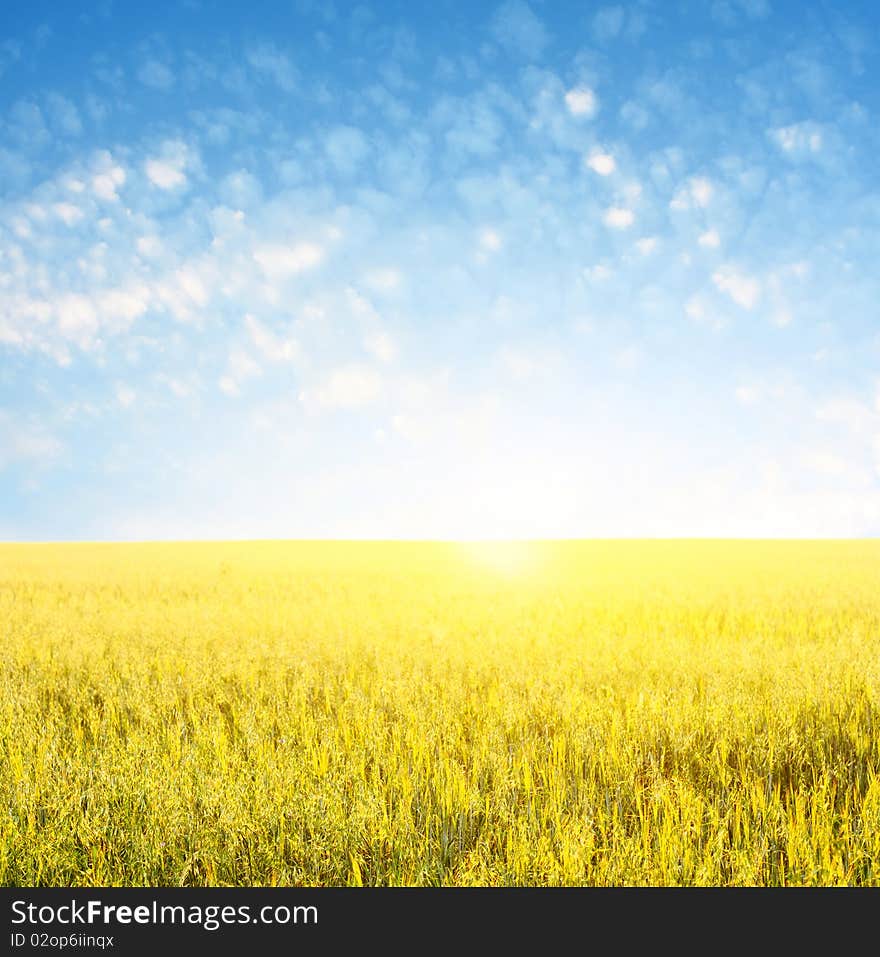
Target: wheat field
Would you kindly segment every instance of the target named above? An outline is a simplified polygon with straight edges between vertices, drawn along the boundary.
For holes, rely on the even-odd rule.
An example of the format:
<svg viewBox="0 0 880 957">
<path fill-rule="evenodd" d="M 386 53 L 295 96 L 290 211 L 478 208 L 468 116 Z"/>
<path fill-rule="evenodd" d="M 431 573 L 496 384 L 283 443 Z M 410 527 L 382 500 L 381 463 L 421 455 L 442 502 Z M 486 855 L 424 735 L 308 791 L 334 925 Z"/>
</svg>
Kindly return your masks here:
<svg viewBox="0 0 880 957">
<path fill-rule="evenodd" d="M 5 885 L 875 885 L 880 883 L 880 543 L 872 541 L 575 541 L 493 544 L 290 542 L 0 545 L 0 797 L 0 881 Z"/>
</svg>

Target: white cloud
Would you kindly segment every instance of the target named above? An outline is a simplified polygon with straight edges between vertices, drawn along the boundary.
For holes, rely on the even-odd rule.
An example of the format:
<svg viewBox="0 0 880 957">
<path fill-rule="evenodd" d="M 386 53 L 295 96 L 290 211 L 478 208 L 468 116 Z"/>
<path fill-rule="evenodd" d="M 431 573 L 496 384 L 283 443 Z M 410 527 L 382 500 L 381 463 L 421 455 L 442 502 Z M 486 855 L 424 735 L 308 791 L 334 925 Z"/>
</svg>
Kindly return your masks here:
<svg viewBox="0 0 880 957">
<path fill-rule="evenodd" d="M 145 172 L 152 183 L 162 189 L 167 190 L 186 184 L 187 178 L 179 165 L 165 160 L 151 159 L 145 163 Z"/>
<path fill-rule="evenodd" d="M 508 51 L 522 56 L 527 59 L 538 59 L 542 54 L 549 40 L 549 36 L 543 23 L 523 0 L 507 0 L 496 9 L 492 18 L 490 29 L 497 42 Z"/>
<path fill-rule="evenodd" d="M 166 91 L 170 90 L 174 84 L 174 74 L 167 65 L 152 58 L 144 63 L 138 71 L 138 78 L 142 84 L 157 90 Z"/>
<path fill-rule="evenodd" d="M 193 385 L 180 379 L 169 376 L 161 373 L 157 378 L 158 381 L 166 385 L 171 392 L 178 398 L 187 398 L 193 395 L 196 390 Z"/>
<path fill-rule="evenodd" d="M 480 235 L 480 244 L 482 248 L 490 252 L 496 252 L 501 249 L 503 243 L 501 235 L 495 230 L 490 228 L 485 228 Z"/>
<path fill-rule="evenodd" d="M 421 437 L 421 430 L 418 423 L 413 420 L 411 416 L 403 414 L 397 414 L 392 417 L 391 421 L 392 429 L 401 436 L 411 442 L 418 442 Z"/>
<path fill-rule="evenodd" d="M 253 254 L 254 259 L 267 277 L 271 279 L 280 279 L 298 274 L 316 267 L 321 263 L 324 257 L 324 248 L 312 242 L 301 242 L 291 245 L 269 244 L 258 247 Z"/>
<path fill-rule="evenodd" d="M 156 235 L 145 235 L 137 238 L 136 247 L 140 254 L 149 258 L 154 258 L 160 255 L 163 250 L 163 245 L 161 240 Z"/>
<path fill-rule="evenodd" d="M 532 352 L 506 345 L 500 352 L 499 358 L 504 369 L 511 378 L 518 382 L 525 382 L 533 378 L 540 370 L 541 365 Z"/>
<path fill-rule="evenodd" d="M 853 471 L 849 464 L 840 456 L 822 449 L 809 450 L 802 457 L 802 462 L 810 470 L 824 476 L 838 478 L 852 473 Z"/>
<path fill-rule="evenodd" d="M 0 409 L 0 471 L 20 462 L 44 466 L 51 465 L 63 452 L 65 446 L 40 424 L 23 420 Z"/>
<path fill-rule="evenodd" d="M 703 322 L 707 320 L 709 315 L 707 307 L 703 299 L 696 295 L 689 298 L 685 304 L 685 312 L 688 317 L 699 322 Z"/>
<path fill-rule="evenodd" d="M 239 348 L 235 348 L 229 352 L 227 367 L 227 373 L 218 380 L 219 389 L 230 397 L 238 397 L 241 393 L 241 386 L 244 381 L 262 375 L 262 368 L 250 354 Z"/>
<path fill-rule="evenodd" d="M 55 304 L 55 312 L 57 319 L 59 331 L 64 338 L 75 342 L 83 347 L 87 347 L 93 340 L 99 328 L 98 316 L 94 305 L 90 298 L 80 294 L 68 293 L 60 297 Z"/>
<path fill-rule="evenodd" d="M 603 282 L 609 280 L 614 274 L 613 270 L 606 265 L 601 263 L 594 266 L 584 269 L 584 275 L 589 281 L 594 283 L 599 282 Z"/>
<path fill-rule="evenodd" d="M 505 375 L 518 384 L 541 379 L 545 379 L 558 371 L 562 361 L 560 354 L 556 350 L 543 347 L 539 342 L 525 343 L 503 345 L 498 354 L 498 362 Z"/>
<path fill-rule="evenodd" d="M 150 305 L 150 294 L 148 289 L 145 285 L 136 283 L 129 286 L 109 289 L 97 295 L 95 305 L 103 321 L 112 326 L 125 328 L 145 313 Z"/>
<path fill-rule="evenodd" d="M 220 185 L 219 194 L 224 201 L 235 207 L 244 207 L 248 208 L 258 205 L 263 199 L 263 189 L 260 180 L 246 169 L 240 169 L 224 177 Z M 243 217 L 240 209 L 238 213 Z"/>
<path fill-rule="evenodd" d="M 744 385 L 736 388 L 735 392 L 735 396 L 738 402 L 745 405 L 749 405 L 757 403 L 761 397 L 761 391 L 758 387 Z"/>
<path fill-rule="evenodd" d="M 11 346 L 26 347 L 32 344 L 39 330 L 50 322 L 54 313 L 53 305 L 44 299 L 19 294 L 4 297 L 0 302 L 0 342 Z"/>
<path fill-rule="evenodd" d="M 194 162 L 191 151 L 182 141 L 167 141 L 162 146 L 161 155 L 147 160 L 144 167 L 147 176 L 152 183 L 163 190 L 170 190 L 184 185 L 188 181 L 184 171 Z"/>
<path fill-rule="evenodd" d="M 44 222 L 48 219 L 49 215 L 47 208 L 36 203 L 29 203 L 25 206 L 25 210 L 28 216 L 35 222 Z"/>
<path fill-rule="evenodd" d="M 387 293 L 395 291 L 400 287 L 402 279 L 401 274 L 398 269 L 390 268 L 381 268 L 369 271 L 365 277 L 366 284 L 375 291 Z"/>
<path fill-rule="evenodd" d="M 356 364 L 352 364 L 333 371 L 317 389 L 301 393 L 300 397 L 304 404 L 327 409 L 356 409 L 372 403 L 381 395 L 383 387 L 382 377 L 374 370 L 367 366 Z"/>
<path fill-rule="evenodd" d="M 92 180 L 92 190 L 98 198 L 107 201 L 117 201 L 119 198 L 117 190 L 124 185 L 126 178 L 125 170 L 120 165 L 115 165 L 95 175 Z"/>
<path fill-rule="evenodd" d="M 136 401 L 136 393 L 131 387 L 124 383 L 117 383 L 115 389 L 115 393 L 117 401 L 121 407 L 128 408 Z"/>
<path fill-rule="evenodd" d="M 83 219 L 84 214 L 81 208 L 69 203 L 62 202 L 56 204 L 52 207 L 55 215 L 63 221 L 67 226 L 71 226 Z"/>
<path fill-rule="evenodd" d="M 375 358 L 384 363 L 388 363 L 393 362 L 397 355 L 397 347 L 395 342 L 391 335 L 386 331 L 374 331 L 366 336 L 364 343 L 365 350 Z"/>
<path fill-rule="evenodd" d="M 760 296 L 761 290 L 760 282 L 755 278 L 741 273 L 730 267 L 725 267 L 714 272 L 712 276 L 712 281 L 719 290 L 727 295 L 738 305 L 745 309 L 750 310 L 754 308 Z"/>
<path fill-rule="evenodd" d="M 231 351 L 228 364 L 230 373 L 239 381 L 248 378 L 257 376 L 261 373 L 261 369 L 258 363 L 247 353 L 242 350 L 236 349 Z"/>
<path fill-rule="evenodd" d="M 868 432 L 875 423 L 875 418 L 869 406 L 860 400 L 849 396 L 839 396 L 827 400 L 820 404 L 816 411 L 816 417 L 820 421 L 842 426 L 852 433 L 861 434 Z"/>
<path fill-rule="evenodd" d="M 260 75 L 270 79 L 284 92 L 291 93 L 296 89 L 298 81 L 297 71 L 289 57 L 271 43 L 264 43 L 247 50 L 246 58 L 251 67 Z"/>
<path fill-rule="evenodd" d="M 658 241 L 657 237 L 652 236 L 650 237 L 643 237 L 636 241 L 635 245 L 640 253 L 646 256 L 655 251 L 658 245 Z"/>
<path fill-rule="evenodd" d="M 345 290 L 345 299 L 352 313 L 362 325 L 374 327 L 381 322 L 380 316 L 369 300 L 354 289 L 350 287 Z M 320 309 L 311 309 L 315 314 L 315 318 L 324 318 L 324 311 Z"/>
<path fill-rule="evenodd" d="M 207 303 L 209 296 L 204 281 L 195 268 L 191 266 L 184 266 L 176 272 L 175 276 L 179 287 L 193 303 L 201 307 Z"/>
<path fill-rule="evenodd" d="M 274 362 L 288 362 L 296 360 L 301 354 L 301 350 L 297 341 L 291 336 L 280 336 L 271 331 L 268 327 L 253 316 L 249 314 L 244 319 L 245 325 L 256 348 L 267 360 Z"/>
<path fill-rule="evenodd" d="M 794 318 L 792 312 L 787 308 L 781 307 L 775 310 L 771 318 L 772 323 L 781 328 L 783 328 L 791 324 Z"/>
<path fill-rule="evenodd" d="M 209 287 L 206 283 L 206 276 L 202 274 L 201 268 L 194 263 L 188 263 L 176 270 L 168 277 L 154 286 L 154 293 L 158 303 L 165 307 L 177 321 L 186 323 L 195 321 L 201 316 L 201 311 L 210 299 Z"/>
<path fill-rule="evenodd" d="M 721 244 L 720 236 L 715 229 L 709 229 L 700 235 L 698 239 L 699 245 L 706 248 L 719 248 Z"/>
<path fill-rule="evenodd" d="M 822 128 L 819 124 L 808 121 L 768 130 L 769 137 L 777 146 L 784 153 L 794 158 L 799 158 L 819 153 L 823 149 L 824 139 Z"/>
<path fill-rule="evenodd" d="M 634 215 L 632 211 L 628 209 L 620 207 L 611 207 L 605 211 L 603 219 L 604 223 L 611 228 L 618 229 L 625 229 L 632 225 L 634 221 Z"/>
<path fill-rule="evenodd" d="M 450 392 L 447 374 L 425 377 L 412 377 L 401 383 L 399 399 L 402 407 L 391 419 L 392 431 L 413 445 L 424 448 L 468 450 L 477 455 L 485 447 L 493 431 L 501 404 L 499 397 L 491 392 L 464 399 Z M 528 376 L 539 369 L 530 365 L 528 369 L 524 366 L 519 370 Z M 502 355 L 497 358 L 503 363 Z"/>
<path fill-rule="evenodd" d="M 33 234 L 30 224 L 25 217 L 18 216 L 12 218 L 10 222 L 13 230 L 16 236 L 21 239 L 29 239 Z"/>
<path fill-rule="evenodd" d="M 678 190 L 670 202 L 670 208 L 677 210 L 690 209 L 694 207 L 701 208 L 706 208 L 712 200 L 714 193 L 714 187 L 711 181 L 704 177 L 695 177 Z"/>
<path fill-rule="evenodd" d="M 707 207 L 711 201 L 714 191 L 712 183 L 707 179 L 698 177 L 693 180 L 690 185 L 691 194 L 696 205 L 702 208 Z"/>
<path fill-rule="evenodd" d="M 587 166 L 599 175 L 603 176 L 607 176 L 613 173 L 616 167 L 616 161 L 612 155 L 599 150 L 595 150 L 584 160 Z"/>
<path fill-rule="evenodd" d="M 578 86 L 568 91 L 564 97 L 567 108 L 573 116 L 590 118 L 598 111 L 598 99 L 595 93 L 589 86 Z"/>
</svg>

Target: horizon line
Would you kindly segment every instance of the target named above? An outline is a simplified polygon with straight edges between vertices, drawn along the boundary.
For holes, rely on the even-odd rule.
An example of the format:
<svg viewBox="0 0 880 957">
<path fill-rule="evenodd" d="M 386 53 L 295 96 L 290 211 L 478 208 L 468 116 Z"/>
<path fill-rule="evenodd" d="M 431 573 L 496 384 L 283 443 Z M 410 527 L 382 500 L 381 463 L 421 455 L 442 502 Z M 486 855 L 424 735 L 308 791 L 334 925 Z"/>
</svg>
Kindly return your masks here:
<svg viewBox="0 0 880 957">
<path fill-rule="evenodd" d="M 42 539 L 0 540 L 0 546 L 89 545 L 218 544 L 470 544 L 491 543 L 495 544 L 605 542 L 793 542 L 808 543 L 813 542 L 840 543 L 880 541 L 880 535 L 842 536 L 790 536 L 708 535 L 616 535 L 588 536 L 521 537 L 480 536 L 468 537 L 391 537 L 385 538 L 363 537 L 251 537 L 99 539 Z"/>
</svg>

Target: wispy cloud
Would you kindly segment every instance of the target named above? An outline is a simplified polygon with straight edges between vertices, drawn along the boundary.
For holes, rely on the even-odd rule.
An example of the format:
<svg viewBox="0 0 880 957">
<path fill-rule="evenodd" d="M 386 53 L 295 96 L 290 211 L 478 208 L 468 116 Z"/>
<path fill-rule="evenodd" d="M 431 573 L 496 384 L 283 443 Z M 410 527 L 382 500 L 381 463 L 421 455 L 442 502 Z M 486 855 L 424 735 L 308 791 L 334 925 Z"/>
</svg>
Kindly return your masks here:
<svg viewBox="0 0 880 957">
<path fill-rule="evenodd" d="M 544 24 L 524 0 L 505 0 L 495 11 L 491 19 L 491 33 L 498 43 L 508 51 L 528 59 L 539 59 L 549 43 L 549 34 Z"/>
<path fill-rule="evenodd" d="M 138 78 L 143 85 L 165 92 L 171 90 L 175 82 L 174 74 L 168 65 L 157 60 L 151 59 L 144 62 L 138 71 Z"/>
<path fill-rule="evenodd" d="M 847 528 L 880 531 L 864 502 L 880 502 L 876 371 L 879 343 L 871 318 L 880 294 L 875 164 L 877 137 L 870 110 L 872 14 L 834 18 L 838 54 L 825 56 L 826 33 L 757 0 L 726 0 L 701 14 L 670 8 L 662 29 L 652 6 L 611 2 L 589 8 L 513 0 L 462 8 L 449 32 L 418 10 L 287 6 L 234 21 L 219 7 L 194 37 L 179 10 L 141 42 L 104 19 L 66 37 L 65 60 L 51 63 L 55 40 L 0 42 L 0 72 L 9 95 L 0 117 L 0 497 L 8 514 L 50 514 L 27 476 L 50 471 L 97 533 L 100 521 L 81 489 L 115 501 L 118 515 L 143 505 L 134 458 L 117 452 L 124 436 L 145 474 L 166 455 L 179 463 L 172 489 L 155 470 L 153 492 L 195 515 L 206 495 L 195 477 L 212 460 L 268 511 L 278 468 L 317 492 L 301 501 L 317 527 L 335 520 L 322 477 L 333 473 L 339 495 L 350 496 L 356 470 L 385 469 L 394 478 L 363 492 L 363 509 L 391 515 L 411 483 L 435 516 L 455 517 L 451 491 L 486 482 L 482 502 L 496 529 L 516 529 L 528 490 L 555 488 L 562 530 L 581 535 L 613 527 L 731 529 Z M 112 481 L 90 467 L 91 454 L 113 464 Z M 652 484 L 606 481 L 608 476 L 651 474 Z M 531 461 L 568 475 L 554 484 Z M 303 528 L 292 511 L 285 533 Z"/>
</svg>

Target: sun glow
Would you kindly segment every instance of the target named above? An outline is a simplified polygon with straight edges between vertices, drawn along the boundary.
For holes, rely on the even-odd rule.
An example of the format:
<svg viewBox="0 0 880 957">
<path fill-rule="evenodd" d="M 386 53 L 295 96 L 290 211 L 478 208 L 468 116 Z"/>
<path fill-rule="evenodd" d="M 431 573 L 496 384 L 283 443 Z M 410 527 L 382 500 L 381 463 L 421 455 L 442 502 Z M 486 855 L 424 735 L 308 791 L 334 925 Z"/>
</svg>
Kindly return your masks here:
<svg viewBox="0 0 880 957">
<path fill-rule="evenodd" d="M 540 566 L 540 551 L 537 542 L 494 540 L 460 542 L 460 546 L 467 560 L 485 570 L 505 578 L 513 578 L 529 576 L 535 574 Z"/>
</svg>

